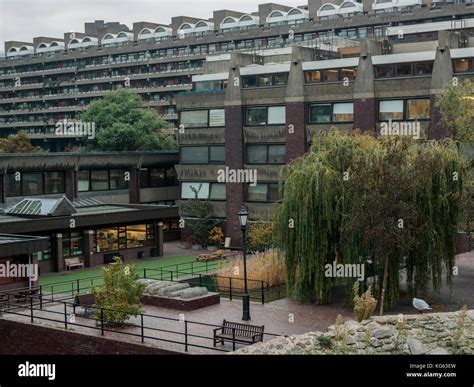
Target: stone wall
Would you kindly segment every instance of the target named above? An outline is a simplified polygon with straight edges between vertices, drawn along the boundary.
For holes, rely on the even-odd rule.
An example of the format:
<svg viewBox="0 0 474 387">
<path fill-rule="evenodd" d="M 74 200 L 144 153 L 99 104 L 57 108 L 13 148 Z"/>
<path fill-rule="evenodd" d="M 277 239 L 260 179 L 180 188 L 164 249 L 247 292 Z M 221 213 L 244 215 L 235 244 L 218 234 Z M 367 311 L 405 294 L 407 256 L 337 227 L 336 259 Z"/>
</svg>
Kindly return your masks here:
<svg viewBox="0 0 474 387">
<path fill-rule="evenodd" d="M 474 310 L 466 310 L 458 312 L 373 317 L 360 323 L 352 320 L 329 327 L 327 332 L 312 332 L 301 335 L 277 338 L 270 341 L 243 348 L 233 353 L 240 354 L 474 354 Z"/>
</svg>

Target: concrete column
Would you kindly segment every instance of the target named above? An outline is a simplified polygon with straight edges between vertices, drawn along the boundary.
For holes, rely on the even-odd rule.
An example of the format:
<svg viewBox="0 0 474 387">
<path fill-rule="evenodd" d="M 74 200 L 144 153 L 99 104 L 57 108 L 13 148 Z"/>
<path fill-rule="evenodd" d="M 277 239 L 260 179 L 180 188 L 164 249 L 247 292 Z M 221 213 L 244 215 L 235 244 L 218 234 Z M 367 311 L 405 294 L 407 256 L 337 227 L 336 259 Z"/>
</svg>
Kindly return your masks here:
<svg viewBox="0 0 474 387">
<path fill-rule="evenodd" d="M 7 180 L 7 176 L 6 174 L 2 174 L 0 177 L 0 203 L 5 203 L 6 201 Z"/>
<path fill-rule="evenodd" d="M 84 266 L 87 267 L 91 267 L 92 265 L 92 257 L 95 252 L 94 249 L 94 230 L 84 230 L 83 235 L 83 242 L 84 262 Z"/>
<path fill-rule="evenodd" d="M 131 168 L 130 171 L 129 193 L 129 200 L 130 204 L 139 204 L 140 202 L 140 170 L 137 168 Z"/>
<path fill-rule="evenodd" d="M 56 234 L 54 234 L 52 238 L 52 257 L 55 263 L 55 266 L 56 272 L 61 272 L 65 270 L 63 251 L 63 235 L 60 233 Z"/>
<path fill-rule="evenodd" d="M 155 242 L 158 256 L 163 256 L 164 254 L 164 239 L 163 226 L 163 222 L 158 222 L 155 226 L 156 233 L 155 238 Z"/>
<path fill-rule="evenodd" d="M 453 71 L 452 60 L 450 54 L 449 44 L 451 35 L 440 34 L 439 39 L 439 47 L 437 48 L 431 80 L 430 91 L 430 126 L 428 132 L 428 138 L 434 139 L 438 139 L 452 135 L 451 131 L 441 123 L 441 114 L 439 110 L 436 106 L 437 95 L 441 93 L 445 85 L 452 83 L 453 77 Z"/>
<path fill-rule="evenodd" d="M 68 199 L 72 201 L 74 201 L 77 197 L 77 185 L 76 174 L 74 170 L 66 170 L 65 173 L 65 194 Z"/>
</svg>

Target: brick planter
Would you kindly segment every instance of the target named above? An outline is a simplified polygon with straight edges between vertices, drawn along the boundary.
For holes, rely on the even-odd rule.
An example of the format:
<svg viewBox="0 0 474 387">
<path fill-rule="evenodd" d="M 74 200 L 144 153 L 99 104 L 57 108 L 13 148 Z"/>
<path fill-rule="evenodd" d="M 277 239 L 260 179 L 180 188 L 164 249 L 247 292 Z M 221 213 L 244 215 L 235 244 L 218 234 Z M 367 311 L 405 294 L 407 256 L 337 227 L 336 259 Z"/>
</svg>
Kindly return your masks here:
<svg viewBox="0 0 474 387">
<path fill-rule="evenodd" d="M 190 311 L 213 305 L 220 303 L 220 294 L 216 293 L 209 293 L 204 296 L 186 300 L 166 297 L 159 296 L 143 295 L 141 299 L 142 304 L 152 306 L 185 311 Z"/>
</svg>

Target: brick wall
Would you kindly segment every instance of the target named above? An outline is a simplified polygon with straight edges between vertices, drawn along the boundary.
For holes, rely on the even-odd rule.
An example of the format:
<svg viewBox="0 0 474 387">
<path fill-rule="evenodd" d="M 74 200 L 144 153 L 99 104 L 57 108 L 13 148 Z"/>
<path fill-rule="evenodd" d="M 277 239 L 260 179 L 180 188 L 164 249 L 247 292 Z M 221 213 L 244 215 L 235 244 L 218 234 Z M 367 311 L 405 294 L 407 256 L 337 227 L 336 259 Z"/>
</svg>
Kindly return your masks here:
<svg viewBox="0 0 474 387">
<path fill-rule="evenodd" d="M 0 355 L 157 355 L 161 354 L 166 355 L 177 353 L 157 348 L 98 337 L 62 330 L 0 319 L 0 335 L 1 339 L 0 350 Z"/>
</svg>

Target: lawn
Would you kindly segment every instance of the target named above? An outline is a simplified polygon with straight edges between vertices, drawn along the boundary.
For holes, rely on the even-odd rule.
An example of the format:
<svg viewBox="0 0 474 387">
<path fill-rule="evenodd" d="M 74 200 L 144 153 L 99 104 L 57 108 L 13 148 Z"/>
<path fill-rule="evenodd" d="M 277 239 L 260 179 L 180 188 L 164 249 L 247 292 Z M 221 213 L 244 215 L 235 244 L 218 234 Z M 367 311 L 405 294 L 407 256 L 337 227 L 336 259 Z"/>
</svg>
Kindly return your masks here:
<svg viewBox="0 0 474 387">
<path fill-rule="evenodd" d="M 67 282 L 68 284 L 54 286 L 54 292 L 71 291 L 72 287 L 71 283 L 79 281 L 81 289 L 85 286 L 97 285 L 101 283 L 101 278 L 89 279 L 92 277 L 101 277 L 102 267 L 95 267 L 82 270 L 74 270 L 66 272 L 49 274 L 40 277 L 39 284 L 43 286 L 45 292 L 49 292 L 51 288 L 49 285 L 62 282 Z M 142 277 L 144 268 L 149 269 L 155 269 L 164 268 L 164 270 L 176 272 L 177 270 L 181 271 L 190 272 L 192 267 L 193 271 L 205 272 L 206 263 L 195 261 L 195 256 L 172 256 L 152 259 L 147 259 L 133 262 Z M 215 269 L 220 262 L 208 262 L 208 270 Z M 147 276 L 159 273 L 151 270 L 147 272 Z M 177 267 L 173 265 L 179 265 Z"/>
</svg>

